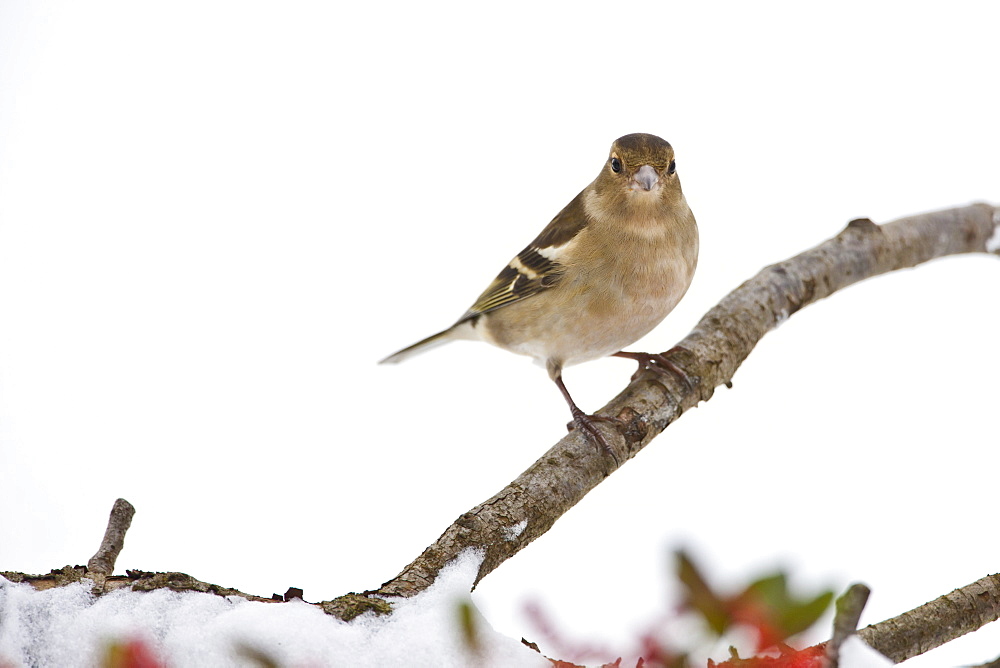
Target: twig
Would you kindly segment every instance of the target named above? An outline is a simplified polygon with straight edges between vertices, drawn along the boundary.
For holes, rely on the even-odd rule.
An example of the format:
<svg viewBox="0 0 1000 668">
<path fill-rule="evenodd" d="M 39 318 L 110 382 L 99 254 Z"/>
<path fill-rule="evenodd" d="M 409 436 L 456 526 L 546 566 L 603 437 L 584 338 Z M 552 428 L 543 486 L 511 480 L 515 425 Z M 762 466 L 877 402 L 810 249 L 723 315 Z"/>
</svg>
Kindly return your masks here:
<svg viewBox="0 0 1000 668">
<path fill-rule="evenodd" d="M 105 535 L 97 552 L 87 563 L 88 572 L 95 575 L 106 577 L 112 575 L 119 554 L 123 548 L 125 534 L 130 526 L 135 509 L 127 500 L 120 498 L 115 501 L 111 511 Z"/>
<path fill-rule="evenodd" d="M 837 668 L 839 664 L 840 650 L 842 644 L 850 636 L 855 633 L 862 613 L 870 594 L 870 590 L 865 584 L 855 583 L 836 601 L 836 611 L 834 620 L 832 637 L 826 646 L 826 654 L 828 662 L 828 668 Z"/>
</svg>

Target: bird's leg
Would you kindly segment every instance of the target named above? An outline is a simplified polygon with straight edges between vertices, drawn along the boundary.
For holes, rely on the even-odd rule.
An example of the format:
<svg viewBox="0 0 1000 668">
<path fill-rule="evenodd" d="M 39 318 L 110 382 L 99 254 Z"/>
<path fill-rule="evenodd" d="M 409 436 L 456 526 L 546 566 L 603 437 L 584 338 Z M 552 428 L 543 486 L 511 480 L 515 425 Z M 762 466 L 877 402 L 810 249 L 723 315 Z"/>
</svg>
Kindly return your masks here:
<svg viewBox="0 0 1000 668">
<path fill-rule="evenodd" d="M 578 407 L 571 397 L 560 375 L 552 377 L 569 405 L 574 420 L 567 425 L 571 430 L 575 427 L 584 432 L 599 449 L 611 455 L 617 465 L 620 465 L 619 459 L 605 437 L 594 425 L 594 421 L 603 421 L 619 424 L 618 420 L 608 417 L 587 414 Z"/>
<path fill-rule="evenodd" d="M 626 358 L 638 361 L 639 367 L 632 377 L 634 381 L 644 370 L 651 370 L 660 374 L 670 374 L 682 381 L 689 390 L 694 388 L 694 383 L 685 371 L 670 360 L 668 356 L 676 351 L 688 352 L 684 348 L 677 346 L 662 354 L 650 353 L 639 353 L 620 351 L 611 356 Z"/>
</svg>

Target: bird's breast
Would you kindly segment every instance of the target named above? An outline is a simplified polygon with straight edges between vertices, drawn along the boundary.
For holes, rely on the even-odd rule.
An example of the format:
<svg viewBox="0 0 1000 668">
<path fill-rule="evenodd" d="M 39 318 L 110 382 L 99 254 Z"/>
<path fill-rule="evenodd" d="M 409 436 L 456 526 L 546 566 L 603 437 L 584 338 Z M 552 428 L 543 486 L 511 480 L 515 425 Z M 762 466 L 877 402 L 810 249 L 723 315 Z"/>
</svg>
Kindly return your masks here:
<svg viewBox="0 0 1000 668">
<path fill-rule="evenodd" d="M 597 238 L 576 246 L 600 251 L 565 259 L 565 272 L 556 287 L 486 315 L 483 325 L 483 338 L 500 347 L 544 361 L 555 360 L 564 366 L 603 357 L 630 345 L 653 329 L 680 301 L 691 282 L 697 258 L 697 238 L 695 229 L 693 238 L 676 239 L 669 236 L 634 235 L 607 239 Z M 589 229 L 580 234 L 600 234 Z"/>
</svg>

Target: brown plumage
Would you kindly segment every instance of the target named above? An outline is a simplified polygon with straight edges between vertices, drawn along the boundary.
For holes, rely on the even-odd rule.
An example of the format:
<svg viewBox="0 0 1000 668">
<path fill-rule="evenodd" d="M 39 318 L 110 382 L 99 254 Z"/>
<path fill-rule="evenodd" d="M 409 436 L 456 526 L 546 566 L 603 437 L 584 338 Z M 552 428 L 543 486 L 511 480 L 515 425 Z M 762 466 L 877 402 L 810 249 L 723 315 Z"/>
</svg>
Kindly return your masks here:
<svg viewBox="0 0 1000 668">
<path fill-rule="evenodd" d="M 614 354 L 635 359 L 647 369 L 678 371 L 661 356 L 619 352 L 652 330 L 679 302 L 693 279 L 698 253 L 697 224 L 683 196 L 671 144 L 651 134 L 630 134 L 616 140 L 598 177 L 568 204 L 525 249 L 512 259 L 469 309 L 453 326 L 381 360 L 392 364 L 440 343 L 462 338 L 484 340 L 505 349 L 532 357 L 543 364 L 566 398 L 574 418 L 574 423 L 606 450 L 612 450 L 589 416 L 576 406 L 562 382 L 561 371 L 566 366 Z"/>
</svg>

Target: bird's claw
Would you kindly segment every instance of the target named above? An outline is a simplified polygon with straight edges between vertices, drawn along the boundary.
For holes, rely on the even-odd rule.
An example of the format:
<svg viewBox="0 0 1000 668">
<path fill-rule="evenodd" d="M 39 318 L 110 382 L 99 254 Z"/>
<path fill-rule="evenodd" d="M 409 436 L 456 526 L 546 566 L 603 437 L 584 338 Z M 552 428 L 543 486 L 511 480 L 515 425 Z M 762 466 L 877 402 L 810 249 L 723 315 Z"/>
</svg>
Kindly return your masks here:
<svg viewBox="0 0 1000 668">
<path fill-rule="evenodd" d="M 621 464 L 615 452 L 606 438 L 596 427 L 594 423 L 598 421 L 609 422 L 620 426 L 620 421 L 614 418 L 588 414 L 581 412 L 574 412 L 574 419 L 567 424 L 567 430 L 572 431 L 578 429 L 583 432 L 590 441 L 597 447 L 598 451 L 604 451 L 614 459 L 616 466 Z"/>
<path fill-rule="evenodd" d="M 649 370 L 662 375 L 671 375 L 683 382 L 688 390 L 692 390 L 695 384 L 690 377 L 683 369 L 673 362 L 667 356 L 676 351 L 684 351 L 685 349 L 676 347 L 664 353 L 631 353 L 621 352 L 614 355 L 637 361 L 639 366 L 636 372 L 632 375 L 631 380 L 636 380 L 644 371 Z"/>
</svg>

